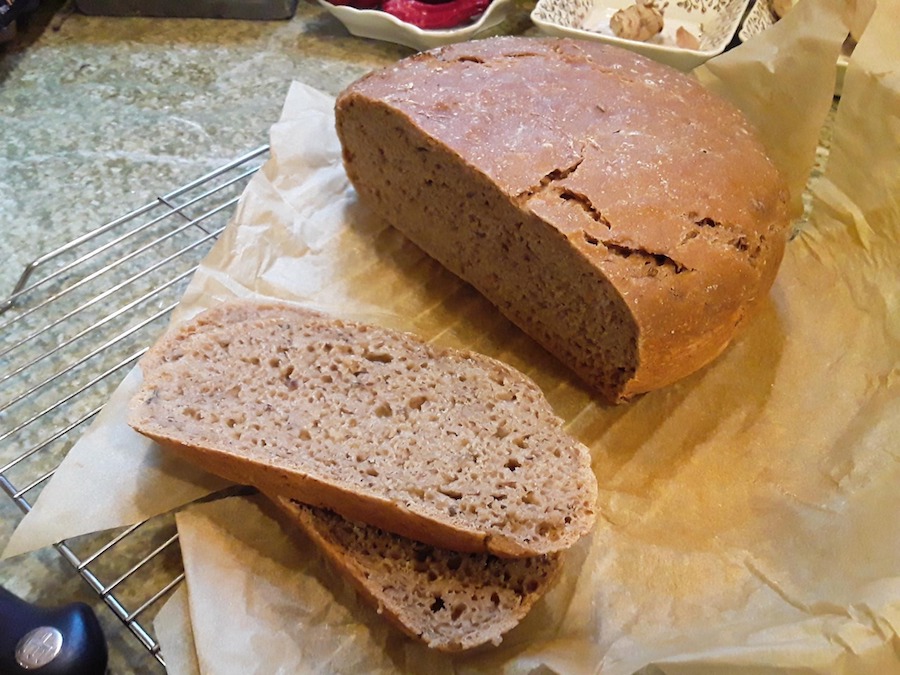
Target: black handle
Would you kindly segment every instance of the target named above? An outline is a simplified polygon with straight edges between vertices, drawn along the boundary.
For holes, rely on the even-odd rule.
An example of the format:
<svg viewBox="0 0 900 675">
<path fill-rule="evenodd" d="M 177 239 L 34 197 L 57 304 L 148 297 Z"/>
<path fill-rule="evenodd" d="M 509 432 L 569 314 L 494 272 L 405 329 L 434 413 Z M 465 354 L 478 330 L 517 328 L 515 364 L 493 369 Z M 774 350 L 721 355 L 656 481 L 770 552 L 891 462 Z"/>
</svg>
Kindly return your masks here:
<svg viewBox="0 0 900 675">
<path fill-rule="evenodd" d="M 0 673 L 14 675 L 104 675 L 108 658 L 106 642 L 96 615 L 88 605 L 78 602 L 55 608 L 41 608 L 24 601 L 0 586 Z"/>
<path fill-rule="evenodd" d="M 15 20 L 24 18 L 25 16 L 34 12 L 39 7 L 39 0 L 5 0 L 2 2 L 6 7 L 6 12 L 0 14 L 0 29 L 5 28 L 12 24 Z"/>
</svg>

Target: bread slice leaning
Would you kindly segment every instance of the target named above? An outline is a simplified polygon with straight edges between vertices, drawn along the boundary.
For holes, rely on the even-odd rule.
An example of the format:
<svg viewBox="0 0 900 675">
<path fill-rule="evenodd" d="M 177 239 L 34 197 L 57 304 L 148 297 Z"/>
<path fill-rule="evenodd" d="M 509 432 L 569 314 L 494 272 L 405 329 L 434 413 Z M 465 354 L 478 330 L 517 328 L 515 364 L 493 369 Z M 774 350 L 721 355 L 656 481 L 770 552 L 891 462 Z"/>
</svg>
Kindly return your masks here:
<svg viewBox="0 0 900 675">
<path fill-rule="evenodd" d="M 345 517 L 442 548 L 471 552 L 490 552 L 502 557 L 529 557 L 567 549 L 593 525 L 597 489 L 587 449 L 566 433 L 538 387 L 520 372 L 494 359 L 468 352 L 434 348 L 412 335 L 336 319 L 294 305 L 241 303 L 210 310 L 166 335 L 140 361 L 145 382 L 130 404 L 129 425 L 221 477 L 313 505 L 329 508 Z"/>
<path fill-rule="evenodd" d="M 517 625 L 551 586 L 560 569 L 560 554 L 512 560 L 498 558 L 489 554 L 465 554 L 437 548 L 358 523 L 353 523 L 329 511 L 311 507 L 280 497 L 273 499 L 287 515 L 319 548 L 330 562 L 378 612 L 406 634 L 439 651 L 456 652 L 501 642 L 502 636 Z"/>
</svg>

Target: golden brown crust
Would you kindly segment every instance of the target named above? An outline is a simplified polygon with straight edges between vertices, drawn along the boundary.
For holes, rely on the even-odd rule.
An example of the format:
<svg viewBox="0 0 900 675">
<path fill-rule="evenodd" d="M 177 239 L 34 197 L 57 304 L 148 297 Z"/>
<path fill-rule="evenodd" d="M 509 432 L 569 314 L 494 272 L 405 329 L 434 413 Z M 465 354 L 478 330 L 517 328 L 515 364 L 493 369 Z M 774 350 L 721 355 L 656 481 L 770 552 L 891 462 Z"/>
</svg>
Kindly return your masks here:
<svg viewBox="0 0 900 675">
<path fill-rule="evenodd" d="M 362 200 L 434 257 L 485 294 L 499 309 L 610 399 L 620 399 L 668 384 L 700 368 L 725 348 L 750 307 L 767 292 L 783 252 L 787 222 L 785 184 L 740 112 L 683 74 L 626 51 L 593 43 L 553 39 L 497 38 L 449 46 L 406 59 L 398 65 L 368 75 L 344 91 L 335 105 L 347 171 Z"/>
</svg>

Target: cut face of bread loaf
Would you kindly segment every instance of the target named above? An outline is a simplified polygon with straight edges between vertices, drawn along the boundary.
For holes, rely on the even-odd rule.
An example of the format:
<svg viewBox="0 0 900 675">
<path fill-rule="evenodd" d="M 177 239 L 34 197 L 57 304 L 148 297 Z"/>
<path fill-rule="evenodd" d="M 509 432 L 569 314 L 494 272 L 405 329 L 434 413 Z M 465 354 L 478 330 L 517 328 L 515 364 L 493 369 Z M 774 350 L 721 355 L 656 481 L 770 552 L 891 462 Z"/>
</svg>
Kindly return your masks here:
<svg viewBox="0 0 900 675">
<path fill-rule="evenodd" d="M 440 547 L 463 551 L 488 551 L 504 557 L 527 557 L 566 549 L 588 531 L 593 522 L 597 488 L 587 448 L 566 434 L 538 387 L 523 374 L 498 361 L 473 353 L 435 348 L 408 334 L 339 320 L 298 307 L 283 305 L 235 304 L 208 311 L 166 335 L 141 360 L 144 384 L 131 403 L 129 425 L 221 477 L 310 504 L 329 508 L 346 517 Z"/>
<path fill-rule="evenodd" d="M 560 568 L 559 554 L 512 560 L 498 558 L 489 554 L 460 553 L 437 548 L 361 524 L 348 521 L 329 511 L 314 508 L 283 498 L 276 498 L 276 503 L 318 546 L 327 558 L 378 612 L 407 634 L 422 641 L 431 648 L 446 652 L 463 651 L 487 644 L 500 644 L 503 635 L 518 624 L 550 587 Z"/>
<path fill-rule="evenodd" d="M 788 222 L 786 186 L 740 112 L 686 75 L 625 50 L 594 43 L 567 40 L 503 37 L 457 44 L 412 56 L 389 68 L 369 74 L 346 89 L 336 101 L 336 119 L 346 170 L 361 200 L 447 268 L 477 288 L 507 316 L 613 402 L 666 385 L 700 368 L 726 348 L 751 306 L 770 288 L 783 253 Z"/>
</svg>

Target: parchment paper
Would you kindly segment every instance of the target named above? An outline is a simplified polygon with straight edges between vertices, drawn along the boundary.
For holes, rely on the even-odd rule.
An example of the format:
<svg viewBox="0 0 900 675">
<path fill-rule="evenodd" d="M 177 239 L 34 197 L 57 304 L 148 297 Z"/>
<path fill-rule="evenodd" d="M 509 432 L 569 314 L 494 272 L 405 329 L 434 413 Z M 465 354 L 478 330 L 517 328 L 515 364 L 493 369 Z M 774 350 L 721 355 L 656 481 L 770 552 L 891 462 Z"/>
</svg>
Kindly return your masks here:
<svg viewBox="0 0 900 675">
<path fill-rule="evenodd" d="M 412 330 L 447 344 L 463 344 L 502 358 L 532 375 L 575 434 L 590 446 L 601 490 L 601 519 L 594 533 L 571 553 L 563 580 L 505 644 L 488 655 L 454 661 L 429 654 L 428 672 L 478 669 L 519 673 L 543 665 L 562 672 L 630 673 L 654 663 L 661 672 L 784 671 L 898 673 L 900 629 L 900 454 L 900 400 L 898 396 L 900 228 L 899 54 L 892 28 L 900 22 L 899 0 L 882 0 L 850 64 L 835 125 L 832 158 L 816 192 L 813 218 L 792 241 L 769 301 L 742 337 L 714 364 L 684 381 L 619 408 L 601 408 L 556 362 L 501 318 L 481 299 L 388 228 L 358 209 L 341 170 L 328 99 L 299 85 L 290 90 L 282 120 L 272 128 L 273 158 L 252 183 L 231 226 L 196 277 L 183 303 L 182 316 L 232 295 L 267 295 L 292 299 L 345 315 Z M 230 625 L 250 632 L 243 644 L 272 673 L 286 652 L 285 626 L 298 621 L 308 630 L 291 632 L 290 649 L 307 654 L 302 670 L 350 665 L 417 667 L 416 650 L 368 618 L 301 548 L 261 549 L 274 536 L 258 504 L 229 501 L 179 515 L 198 656 L 208 672 L 230 672 L 214 655 L 228 646 Z M 773 46 L 768 33 L 740 48 L 749 62 L 762 61 L 776 49 L 783 57 L 736 79 L 712 65 L 713 78 L 725 88 L 759 78 L 795 77 L 801 65 L 810 86 L 787 89 L 770 106 L 747 106 L 750 115 L 783 116 L 797 150 L 780 157 L 789 176 L 811 165 L 812 131 L 793 110 L 819 110 L 834 62 L 805 56 L 828 54 L 835 44 L 834 3 L 822 2 Z M 36 535 L 32 522 L 49 522 L 67 510 L 51 503 L 41 516 L 24 520 L 9 550 L 25 550 L 96 526 L 73 517 Z M 142 504 L 148 516 L 177 506 L 164 490 L 130 480 L 111 500 Z M 126 452 L 129 446 L 81 448 L 80 462 L 54 476 L 93 482 L 91 452 Z M 255 536 L 212 525 L 247 522 Z M 148 455 L 136 455 L 130 471 L 142 471 Z M 262 606 L 299 590 L 300 599 Z M 258 618 L 237 624 L 222 620 L 228 616 Z M 134 511 L 130 506 L 117 516 L 124 524 Z M 204 570 L 217 568 L 214 584 Z M 821 33 L 808 26 L 822 20 Z"/>
<path fill-rule="evenodd" d="M 154 620 L 157 639 L 161 646 L 161 652 L 166 664 L 166 672 L 170 675 L 201 675 L 195 645 L 189 611 L 187 586 L 182 584 L 171 595 L 157 614 Z"/>
<path fill-rule="evenodd" d="M 704 85 L 731 101 L 753 120 L 770 156 L 782 170 L 788 182 L 792 198 L 792 217 L 798 217 L 803 210 L 802 195 L 814 162 L 819 130 L 832 102 L 836 76 L 835 64 L 848 31 L 844 3 L 840 0 L 799 1 L 784 18 L 753 40 L 751 45 L 728 51 L 695 70 L 695 74 Z"/>
</svg>

